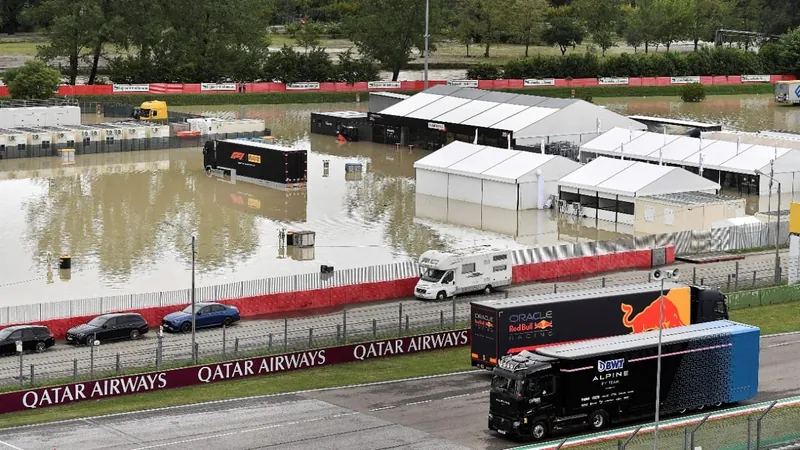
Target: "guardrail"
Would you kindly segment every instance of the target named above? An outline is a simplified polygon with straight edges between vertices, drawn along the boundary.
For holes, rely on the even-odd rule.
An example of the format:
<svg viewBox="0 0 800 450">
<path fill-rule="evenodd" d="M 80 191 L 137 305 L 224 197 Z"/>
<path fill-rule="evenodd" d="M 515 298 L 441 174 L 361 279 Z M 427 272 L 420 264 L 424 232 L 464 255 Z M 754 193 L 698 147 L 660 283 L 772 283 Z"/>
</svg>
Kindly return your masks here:
<svg viewBox="0 0 800 450">
<path fill-rule="evenodd" d="M 58 92 L 58 96 L 82 96 L 148 94 L 192 94 L 310 92 L 377 92 L 390 90 L 411 91 L 420 91 L 424 89 L 424 81 L 372 81 L 349 84 L 344 82 L 318 82 L 282 83 L 276 82 L 254 83 L 197 83 L 191 84 L 169 83 L 118 84 L 96 85 L 62 85 Z M 491 80 L 429 80 L 429 86 L 443 84 L 484 89 L 506 89 L 555 87 L 570 88 L 622 86 L 666 86 L 696 83 L 707 85 L 728 85 L 770 83 L 797 79 L 792 75 L 727 75 L 719 76 L 643 77 L 613 77 L 566 79 L 551 78 L 537 79 Z M 0 97 L 9 96 L 7 86 L 0 86 Z"/>
<path fill-rule="evenodd" d="M 770 402 L 766 402 L 704 414 L 666 420 L 659 423 L 658 448 L 693 450 L 703 449 L 714 450 L 786 450 L 800 448 L 800 397 L 792 397 Z M 586 450 L 650 450 L 653 446 L 653 424 L 646 424 L 559 440 L 537 445 L 529 445 L 517 447 L 511 450 L 554 450 L 572 448 Z"/>
</svg>

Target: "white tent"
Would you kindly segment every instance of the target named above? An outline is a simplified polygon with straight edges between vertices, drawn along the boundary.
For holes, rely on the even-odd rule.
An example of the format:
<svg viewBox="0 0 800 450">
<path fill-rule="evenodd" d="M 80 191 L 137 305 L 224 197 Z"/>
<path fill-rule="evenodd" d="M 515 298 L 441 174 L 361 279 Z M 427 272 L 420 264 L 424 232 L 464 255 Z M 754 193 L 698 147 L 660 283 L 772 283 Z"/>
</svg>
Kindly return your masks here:
<svg viewBox="0 0 800 450">
<path fill-rule="evenodd" d="M 416 172 L 416 193 L 513 210 L 520 210 L 544 207 L 547 196 L 557 194 L 557 180 L 580 167 L 578 163 L 560 156 L 518 151 L 454 141 L 441 149 L 417 161 L 414 165 Z"/>
</svg>

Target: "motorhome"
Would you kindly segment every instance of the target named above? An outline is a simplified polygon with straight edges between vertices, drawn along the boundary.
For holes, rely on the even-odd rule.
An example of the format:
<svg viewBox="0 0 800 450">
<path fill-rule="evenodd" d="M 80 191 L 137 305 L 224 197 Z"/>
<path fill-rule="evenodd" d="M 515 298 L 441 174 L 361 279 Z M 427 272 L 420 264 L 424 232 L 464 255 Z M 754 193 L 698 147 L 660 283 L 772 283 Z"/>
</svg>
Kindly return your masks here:
<svg viewBox="0 0 800 450">
<path fill-rule="evenodd" d="M 420 256 L 419 262 L 421 277 L 416 286 L 414 291 L 417 298 L 430 300 L 434 299 L 439 300 L 470 292 L 483 291 L 490 294 L 494 289 L 510 285 L 512 278 L 512 257 L 511 250 L 497 248 L 487 245 L 447 251 L 428 250 Z"/>
</svg>

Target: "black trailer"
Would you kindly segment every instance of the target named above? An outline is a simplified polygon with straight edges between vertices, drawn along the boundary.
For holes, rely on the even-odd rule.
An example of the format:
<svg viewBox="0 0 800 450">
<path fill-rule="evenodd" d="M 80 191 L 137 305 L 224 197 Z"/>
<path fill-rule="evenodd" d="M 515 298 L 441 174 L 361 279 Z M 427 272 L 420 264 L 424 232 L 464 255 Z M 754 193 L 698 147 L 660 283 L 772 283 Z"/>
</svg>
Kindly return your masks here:
<svg viewBox="0 0 800 450">
<path fill-rule="evenodd" d="M 490 369 L 495 366 L 499 358 L 526 350 L 530 351 L 543 346 L 647 331 L 658 328 L 661 282 L 654 282 L 551 294 L 546 294 L 497 300 L 471 301 L 471 361 L 473 366 Z M 726 296 L 716 289 L 664 282 L 664 327 L 674 327 L 728 318 Z"/>
<path fill-rule="evenodd" d="M 335 112 L 316 112 L 311 114 L 311 132 L 315 134 L 319 134 L 331 136 L 341 136 L 347 140 L 352 142 L 359 141 L 372 141 L 372 123 L 369 119 L 366 113 L 354 111 L 337 111 Z"/>
<path fill-rule="evenodd" d="M 666 416 L 704 408 L 736 403 L 752 399 L 758 392 L 760 329 L 755 327 L 724 320 L 663 330 L 659 354 L 659 331 L 654 331 L 541 348 L 534 351 L 503 357 L 493 371 L 487 428 L 508 436 L 542 439 L 554 432 L 571 430 L 575 428 L 589 428 L 595 431 L 630 420 L 643 419 L 650 420 L 654 417 L 657 391 L 661 414 Z M 660 361 L 661 389 L 655 388 Z"/>
<path fill-rule="evenodd" d="M 267 143 L 263 140 L 255 138 L 241 138 L 207 141 L 203 150 L 205 170 L 210 174 L 223 177 L 228 176 L 239 180 L 267 186 L 280 188 L 305 186 L 307 182 L 307 150 L 289 148 Z"/>
</svg>

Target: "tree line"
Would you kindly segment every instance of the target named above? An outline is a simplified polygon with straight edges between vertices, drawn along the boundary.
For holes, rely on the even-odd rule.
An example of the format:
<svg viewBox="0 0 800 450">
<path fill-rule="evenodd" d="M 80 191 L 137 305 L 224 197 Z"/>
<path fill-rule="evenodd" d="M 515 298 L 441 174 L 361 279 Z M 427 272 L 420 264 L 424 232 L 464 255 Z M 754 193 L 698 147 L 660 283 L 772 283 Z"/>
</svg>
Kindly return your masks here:
<svg viewBox="0 0 800 450">
<path fill-rule="evenodd" d="M 388 69 L 396 80 L 401 70 L 423 53 L 425 38 L 425 0 L 174 0 L 167 2 L 152 0 L 4 0 L 0 11 L 5 29 L 11 32 L 23 26 L 43 32 L 47 39 L 39 49 L 39 56 L 48 62 L 60 57 L 67 61 L 62 70 L 73 84 L 83 66 L 88 67 L 89 84 L 97 81 L 101 63 L 106 60 L 112 81 L 119 82 L 173 82 L 177 83 L 237 81 L 365 81 L 377 78 L 377 67 Z M 586 71 L 568 61 L 560 62 L 530 54 L 533 45 L 556 46 L 564 57 L 585 52 L 577 46 L 591 43 L 602 58 L 608 50 L 623 43 L 634 48 L 634 52 L 648 54 L 670 48 L 677 41 L 692 41 L 699 52 L 701 42 L 714 42 L 721 30 L 737 30 L 762 34 L 723 33 L 726 40 L 746 50 L 773 40 L 800 23 L 800 4 L 795 0 L 430 0 L 430 48 L 432 52 L 445 42 L 456 42 L 464 47 L 465 55 L 492 56 L 493 46 L 509 43 L 524 45 L 527 68 L 551 66 L 550 73 L 563 73 L 563 67 Z M 350 39 L 360 58 L 347 53 L 332 59 L 322 46 L 322 36 Z M 277 51 L 269 51 L 274 37 L 271 25 L 282 25 L 302 50 L 285 47 Z M 601 73 L 620 61 L 592 65 Z M 651 63 L 665 68 L 662 58 Z"/>
</svg>

